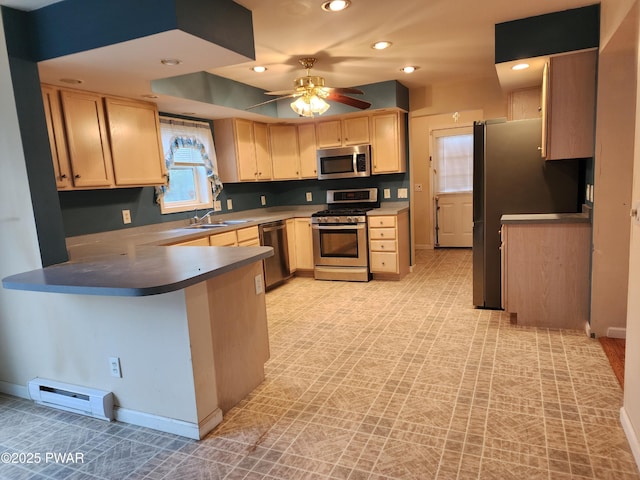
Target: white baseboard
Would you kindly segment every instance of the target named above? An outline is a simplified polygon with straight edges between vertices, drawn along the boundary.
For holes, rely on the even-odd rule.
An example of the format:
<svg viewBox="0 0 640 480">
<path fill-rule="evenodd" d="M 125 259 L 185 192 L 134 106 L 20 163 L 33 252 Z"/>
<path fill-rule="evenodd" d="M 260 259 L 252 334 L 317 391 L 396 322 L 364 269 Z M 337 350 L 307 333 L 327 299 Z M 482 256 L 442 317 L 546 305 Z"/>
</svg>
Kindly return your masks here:
<svg viewBox="0 0 640 480">
<path fill-rule="evenodd" d="M 188 422 L 123 408 L 116 406 L 114 409 L 115 420 L 125 423 L 141 426 L 164 432 L 198 440 L 202 438 L 216 427 L 222 420 L 223 417 L 221 409 L 217 409 L 208 416 L 199 424 Z M 21 398 L 31 400 L 26 386 L 0 381 L 0 393 L 2 393 Z"/>
<path fill-rule="evenodd" d="M 620 410 L 620 419 L 622 426 L 627 438 L 628 442 L 637 465 L 640 471 L 640 441 L 633 427 L 626 411 L 623 406 Z"/>
<path fill-rule="evenodd" d="M 609 327 L 607 330 L 607 337 L 612 338 L 626 339 L 626 328 L 614 327 Z"/>
<path fill-rule="evenodd" d="M 115 420 L 160 431 L 198 440 L 202 438 L 219 424 L 222 420 L 222 411 L 217 409 L 202 422 L 201 425 L 174 419 L 118 407 L 114 407 Z"/>
<path fill-rule="evenodd" d="M 31 399 L 29 395 L 28 389 L 26 385 L 25 386 L 14 384 L 8 382 L 0 381 L 0 393 L 8 394 L 13 396 L 30 400 Z"/>
</svg>

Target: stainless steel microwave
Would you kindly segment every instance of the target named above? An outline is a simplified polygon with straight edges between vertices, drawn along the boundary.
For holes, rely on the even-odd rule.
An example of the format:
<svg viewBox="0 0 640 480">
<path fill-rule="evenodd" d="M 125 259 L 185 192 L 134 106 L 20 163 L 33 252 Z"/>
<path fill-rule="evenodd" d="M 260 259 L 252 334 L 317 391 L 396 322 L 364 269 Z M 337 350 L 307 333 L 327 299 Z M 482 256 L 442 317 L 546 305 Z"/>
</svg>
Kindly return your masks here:
<svg viewBox="0 0 640 480">
<path fill-rule="evenodd" d="M 318 175 L 318 180 L 330 179 L 364 177 L 370 176 L 370 168 L 371 146 L 367 145 L 360 145 L 327 149 L 321 149 L 317 151 Z"/>
</svg>

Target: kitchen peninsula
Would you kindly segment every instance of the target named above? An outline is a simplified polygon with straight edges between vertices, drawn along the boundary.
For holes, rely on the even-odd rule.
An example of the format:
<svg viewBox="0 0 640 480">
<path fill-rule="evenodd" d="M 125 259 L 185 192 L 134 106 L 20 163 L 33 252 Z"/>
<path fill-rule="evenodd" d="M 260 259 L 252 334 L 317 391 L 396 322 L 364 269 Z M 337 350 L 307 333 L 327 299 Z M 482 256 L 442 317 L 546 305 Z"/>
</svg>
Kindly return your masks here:
<svg viewBox="0 0 640 480">
<path fill-rule="evenodd" d="M 55 368 L 60 374 L 53 380 L 112 391 L 117 405 L 115 416 L 118 420 L 198 439 L 210 432 L 222 419 L 222 415 L 264 380 L 264 364 L 269 356 L 265 298 L 262 280 L 262 260 L 274 254 L 270 247 L 171 247 L 156 245 L 137 245 L 127 241 L 118 247 L 112 244 L 105 252 L 74 259 L 68 262 L 3 278 L 4 288 L 23 290 L 24 302 L 30 302 L 34 295 L 48 295 L 50 340 L 58 351 Z M 118 357 L 121 363 L 121 377 L 111 375 L 108 366 L 109 357 Z M 75 295 L 73 315 L 63 311 L 66 304 L 58 299 Z"/>
</svg>

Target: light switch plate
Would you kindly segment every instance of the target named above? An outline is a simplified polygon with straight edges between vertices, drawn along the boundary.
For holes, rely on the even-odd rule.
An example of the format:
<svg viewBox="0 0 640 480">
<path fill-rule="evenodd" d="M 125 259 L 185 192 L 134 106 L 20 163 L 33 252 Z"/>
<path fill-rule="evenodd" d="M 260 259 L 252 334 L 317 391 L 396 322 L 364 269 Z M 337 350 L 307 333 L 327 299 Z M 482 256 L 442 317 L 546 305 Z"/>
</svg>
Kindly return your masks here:
<svg viewBox="0 0 640 480">
<path fill-rule="evenodd" d="M 264 292 L 263 279 L 262 274 L 261 274 L 254 276 L 254 280 L 256 295 L 258 295 Z"/>
<path fill-rule="evenodd" d="M 407 188 L 399 188 L 398 191 L 398 198 L 402 198 L 404 199 L 408 198 L 408 193 Z"/>
<path fill-rule="evenodd" d="M 265 195 L 261 195 L 260 199 L 261 201 L 261 205 L 264 206 L 266 205 L 266 197 Z"/>
<path fill-rule="evenodd" d="M 383 195 L 385 199 L 387 199 L 391 198 L 391 190 L 389 188 L 385 188 L 383 192 Z"/>
<path fill-rule="evenodd" d="M 233 207 L 232 199 L 227 199 L 227 209 L 232 211 Z"/>
<path fill-rule="evenodd" d="M 306 200 L 307 202 L 311 202 L 312 200 L 312 192 L 306 192 Z"/>
</svg>

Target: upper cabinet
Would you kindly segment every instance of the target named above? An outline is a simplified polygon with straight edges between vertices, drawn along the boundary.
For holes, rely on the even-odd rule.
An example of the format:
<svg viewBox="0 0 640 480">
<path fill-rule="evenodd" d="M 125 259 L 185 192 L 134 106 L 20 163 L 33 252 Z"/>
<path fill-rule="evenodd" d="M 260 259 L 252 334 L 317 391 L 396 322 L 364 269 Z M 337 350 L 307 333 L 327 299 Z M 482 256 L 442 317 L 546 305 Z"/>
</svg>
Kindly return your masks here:
<svg viewBox="0 0 640 480">
<path fill-rule="evenodd" d="M 157 109 L 155 104 L 104 96 L 95 93 L 57 88 L 45 85 L 42 89 L 45 114 L 58 189 L 80 189 L 126 187 L 163 184 L 167 180 L 161 144 Z"/>
<path fill-rule="evenodd" d="M 263 181 L 272 179 L 272 166 L 267 125 L 243 119 L 233 118 L 235 119 L 214 120 L 214 132 L 219 174 L 222 182 Z"/>
<path fill-rule="evenodd" d="M 369 116 L 357 116 L 353 117 L 346 117 L 342 119 L 317 122 L 317 148 L 321 149 L 353 145 L 367 144 L 370 143 L 369 121 Z"/>
<path fill-rule="evenodd" d="M 399 173 L 406 172 L 406 148 L 405 135 L 406 128 L 402 112 L 391 112 L 387 113 L 373 114 L 371 118 L 372 174 Z"/>
<path fill-rule="evenodd" d="M 312 123 L 306 123 L 297 125 L 300 162 L 300 178 L 317 178 L 317 159 L 316 152 L 317 148 L 316 137 L 316 125 Z"/>
<path fill-rule="evenodd" d="M 296 179 L 300 178 L 300 162 L 297 127 L 294 125 L 278 125 L 269 125 L 269 134 L 271 142 L 271 154 L 273 169 L 273 176 L 274 180 L 283 180 Z"/>
<path fill-rule="evenodd" d="M 590 50 L 551 57 L 544 70 L 542 92 L 542 135 L 541 156 L 547 160 L 582 158 L 592 157 L 594 153 L 594 142 L 597 50 Z"/>
<path fill-rule="evenodd" d="M 158 185 L 166 181 L 166 170 L 162 148 L 158 112 L 155 104 L 118 98 L 106 97 L 105 102 L 112 159 L 116 185 L 123 186 Z"/>
</svg>

